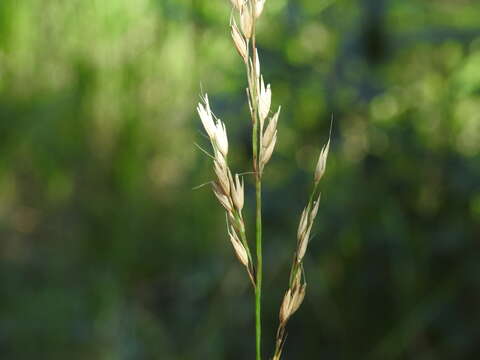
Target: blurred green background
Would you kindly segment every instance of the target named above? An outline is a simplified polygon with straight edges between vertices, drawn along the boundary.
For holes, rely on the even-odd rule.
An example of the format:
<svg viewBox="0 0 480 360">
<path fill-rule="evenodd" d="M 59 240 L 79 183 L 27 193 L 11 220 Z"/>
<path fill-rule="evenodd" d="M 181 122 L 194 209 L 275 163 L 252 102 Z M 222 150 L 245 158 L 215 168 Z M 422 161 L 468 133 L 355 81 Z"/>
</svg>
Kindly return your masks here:
<svg viewBox="0 0 480 360">
<path fill-rule="evenodd" d="M 0 0 L 0 358 L 10 360 L 107 359 L 252 359 L 254 354 L 253 301 L 248 282 L 226 238 L 224 214 L 208 188 L 191 189 L 213 178 L 210 161 L 193 144 L 208 145 L 195 110 L 201 90 L 209 92 L 213 109 L 228 125 L 232 166 L 236 172 L 250 171 L 250 127 L 246 105 L 244 69 L 229 39 L 230 3 L 226 0 Z M 327 139 L 330 116 L 335 115 L 332 144 L 315 233 L 306 260 L 308 288 L 306 302 L 290 323 L 284 359 L 479 359 L 480 351 L 480 4 L 478 0 L 269 0 L 257 31 L 264 76 L 272 85 L 274 106 L 282 105 L 278 147 L 264 177 L 265 254 L 264 337 L 265 356 L 272 353 L 279 304 L 286 286 L 299 215 L 306 200 L 317 155 Z M 253 203 L 251 178 L 247 177 L 246 220 L 251 232 Z"/>
</svg>

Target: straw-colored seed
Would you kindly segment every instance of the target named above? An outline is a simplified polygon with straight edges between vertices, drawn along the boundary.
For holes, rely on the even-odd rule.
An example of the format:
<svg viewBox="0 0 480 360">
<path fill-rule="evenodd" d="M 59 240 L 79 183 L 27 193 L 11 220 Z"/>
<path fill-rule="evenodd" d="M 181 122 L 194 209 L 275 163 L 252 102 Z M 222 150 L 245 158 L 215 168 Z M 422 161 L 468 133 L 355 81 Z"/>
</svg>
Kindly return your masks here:
<svg viewBox="0 0 480 360">
<path fill-rule="evenodd" d="M 290 315 L 291 309 L 291 302 L 292 298 L 291 295 L 291 291 L 292 290 L 288 289 L 284 297 L 280 310 L 279 318 L 281 323 L 283 323 L 287 321 Z"/>
<path fill-rule="evenodd" d="M 277 133 L 276 130 L 271 141 L 267 148 L 262 148 L 261 155 L 260 164 L 260 168 L 263 169 L 263 167 L 267 164 L 271 157 L 276 143 L 277 137 Z"/>
<path fill-rule="evenodd" d="M 228 153 L 228 140 L 225 125 L 221 120 L 217 120 L 217 122 L 215 130 L 215 141 L 216 145 L 223 156 L 223 157 L 227 157 Z"/>
<path fill-rule="evenodd" d="M 294 314 L 298 309 L 302 303 L 304 299 L 306 291 L 306 284 L 303 284 L 299 290 L 295 292 L 295 293 L 292 300 L 291 313 L 292 314 Z"/>
<path fill-rule="evenodd" d="M 231 181 L 231 185 L 232 193 L 231 191 L 233 202 L 238 211 L 240 211 L 243 209 L 244 201 L 244 185 L 243 178 L 241 182 L 237 173 L 235 176 L 235 180 L 234 183 L 232 178 Z"/>
<path fill-rule="evenodd" d="M 235 21 L 233 17 L 232 16 L 231 29 L 231 35 L 237 50 L 240 55 L 245 63 L 249 62 L 248 61 L 248 46 Z"/>
<path fill-rule="evenodd" d="M 271 98 L 272 94 L 270 85 L 269 83 L 266 87 L 262 76 L 261 78 L 258 97 L 259 99 L 259 112 L 260 122 L 262 125 L 261 127 L 263 128 L 263 123 L 266 118 L 267 117 L 270 110 L 271 102 Z"/>
<path fill-rule="evenodd" d="M 228 173 L 229 175 L 229 170 L 223 166 L 216 160 L 214 162 L 214 170 L 221 187 L 223 190 L 224 194 L 228 195 L 230 192 L 230 183 Z"/>
<path fill-rule="evenodd" d="M 315 183 L 318 184 L 325 172 L 326 168 L 326 163 L 328 155 L 330 143 L 330 138 L 327 143 L 322 149 L 320 154 L 319 157 L 316 168 L 314 178 Z"/>
<path fill-rule="evenodd" d="M 256 3 L 255 14 L 256 18 L 259 18 L 261 15 L 263 11 L 266 0 L 257 0 Z"/>
<path fill-rule="evenodd" d="M 312 209 L 310 215 L 310 222 L 313 223 L 314 219 L 315 219 L 318 212 L 319 205 L 321 197 L 321 193 L 320 193 L 317 200 L 315 201 Z"/>
<path fill-rule="evenodd" d="M 209 104 L 207 95 L 206 94 L 204 99 L 205 105 L 199 103 L 197 107 L 197 111 L 200 117 L 202 123 L 210 139 L 213 139 L 215 135 L 216 127 L 213 119 L 211 110 Z"/>
<path fill-rule="evenodd" d="M 234 248 L 236 254 L 238 258 L 243 265 L 247 267 L 249 262 L 247 253 L 243 245 L 240 241 L 234 229 L 232 228 L 229 232 L 229 238 Z"/>
<path fill-rule="evenodd" d="M 308 225 L 309 213 L 309 207 L 307 206 L 303 211 L 301 217 L 301 218 L 297 232 L 297 239 L 301 239 L 306 230 Z"/>
<path fill-rule="evenodd" d="M 214 182 L 212 186 L 213 190 L 214 193 L 221 205 L 230 213 L 233 209 L 230 199 L 230 198 L 223 193 L 223 190 L 220 185 L 215 182 Z"/>
<path fill-rule="evenodd" d="M 279 115 L 281 110 L 281 106 L 279 108 L 275 114 L 271 117 L 268 124 L 263 136 L 263 142 L 264 146 L 268 146 L 272 140 L 277 128 L 277 126 Z"/>
<path fill-rule="evenodd" d="M 249 5 L 245 3 L 241 5 L 240 12 L 240 23 L 242 31 L 246 39 L 250 39 L 252 35 L 253 29 L 253 24 L 252 13 Z"/>
</svg>

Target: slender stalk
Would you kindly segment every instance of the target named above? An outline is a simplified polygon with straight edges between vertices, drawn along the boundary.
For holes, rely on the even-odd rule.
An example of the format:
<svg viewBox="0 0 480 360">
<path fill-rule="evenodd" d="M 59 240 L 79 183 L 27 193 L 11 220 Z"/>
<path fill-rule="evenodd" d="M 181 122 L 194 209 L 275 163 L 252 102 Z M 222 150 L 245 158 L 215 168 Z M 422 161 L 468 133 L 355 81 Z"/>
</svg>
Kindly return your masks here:
<svg viewBox="0 0 480 360">
<path fill-rule="evenodd" d="M 256 283 L 255 294 L 255 307 L 256 329 L 256 359 L 261 360 L 261 303 L 262 281 L 262 220 L 261 215 L 261 179 L 257 176 L 256 183 L 256 241 L 257 263 Z"/>
</svg>

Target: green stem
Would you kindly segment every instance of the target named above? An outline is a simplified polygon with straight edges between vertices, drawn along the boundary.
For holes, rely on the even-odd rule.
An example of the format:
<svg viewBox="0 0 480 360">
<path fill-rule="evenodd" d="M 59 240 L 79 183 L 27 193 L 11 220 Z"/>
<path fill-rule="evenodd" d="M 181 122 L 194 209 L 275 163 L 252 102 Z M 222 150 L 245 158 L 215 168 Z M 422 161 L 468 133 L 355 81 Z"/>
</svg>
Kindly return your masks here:
<svg viewBox="0 0 480 360">
<path fill-rule="evenodd" d="M 261 360 L 261 302 L 262 280 L 262 229 L 261 206 L 261 179 L 257 177 L 256 182 L 256 241 L 257 263 L 256 281 L 255 298 L 255 307 L 256 329 L 256 360 Z"/>
</svg>

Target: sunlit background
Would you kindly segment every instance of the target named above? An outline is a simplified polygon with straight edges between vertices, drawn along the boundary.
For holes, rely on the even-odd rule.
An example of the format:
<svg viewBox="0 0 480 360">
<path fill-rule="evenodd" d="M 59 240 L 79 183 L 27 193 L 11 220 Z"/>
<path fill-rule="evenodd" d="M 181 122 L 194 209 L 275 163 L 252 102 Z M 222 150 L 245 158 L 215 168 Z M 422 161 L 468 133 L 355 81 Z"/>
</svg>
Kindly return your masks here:
<svg viewBox="0 0 480 360">
<path fill-rule="evenodd" d="M 229 133 L 232 165 L 236 172 L 250 171 L 250 133 L 244 69 L 229 37 L 230 3 L 226 0 L 0 0 L 0 358 L 7 360 L 115 360 L 120 359 L 197 360 L 254 359 L 253 301 L 248 281 L 227 240 L 223 212 L 208 188 L 191 189 L 213 179 L 210 161 L 193 144 L 209 148 L 194 109 L 202 91 L 208 91 L 214 111 L 226 122 Z M 313 169 L 321 146 L 326 142 L 332 112 L 334 116 L 332 145 L 318 218 L 305 266 L 308 284 L 307 299 L 290 323 L 284 359 L 421 360 L 479 359 L 480 353 L 480 6 L 479 0 L 268 0 L 257 32 L 264 77 L 272 84 L 274 106 L 282 105 L 278 146 L 264 177 L 265 254 L 264 333 L 265 360 L 271 355 L 280 302 L 286 285 L 299 215 L 307 198 Z M 252 178 L 248 174 L 246 220 L 251 234 L 253 219 Z"/>
</svg>

